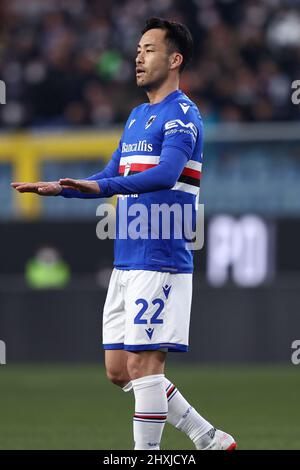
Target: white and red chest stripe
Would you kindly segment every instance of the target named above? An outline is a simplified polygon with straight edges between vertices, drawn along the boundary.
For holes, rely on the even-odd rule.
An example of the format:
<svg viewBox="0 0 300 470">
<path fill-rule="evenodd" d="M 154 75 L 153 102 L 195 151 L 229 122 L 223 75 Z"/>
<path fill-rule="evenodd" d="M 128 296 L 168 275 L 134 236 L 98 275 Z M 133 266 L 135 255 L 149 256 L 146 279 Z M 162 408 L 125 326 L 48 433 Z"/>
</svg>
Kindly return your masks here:
<svg viewBox="0 0 300 470">
<path fill-rule="evenodd" d="M 202 163 L 191 160 L 189 160 L 185 166 L 175 185 L 170 189 L 184 191 L 196 195 L 198 194 L 201 175 Z M 119 168 L 119 176 L 127 176 L 142 172 L 158 165 L 159 163 L 160 156 L 146 155 L 133 155 L 129 156 L 121 157 Z"/>
</svg>

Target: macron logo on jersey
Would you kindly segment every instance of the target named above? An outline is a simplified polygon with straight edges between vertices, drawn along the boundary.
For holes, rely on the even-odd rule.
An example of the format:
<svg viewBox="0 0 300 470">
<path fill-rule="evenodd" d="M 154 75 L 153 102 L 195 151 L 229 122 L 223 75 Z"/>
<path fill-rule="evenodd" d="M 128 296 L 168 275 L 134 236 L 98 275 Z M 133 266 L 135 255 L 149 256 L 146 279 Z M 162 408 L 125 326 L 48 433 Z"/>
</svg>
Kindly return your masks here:
<svg viewBox="0 0 300 470">
<path fill-rule="evenodd" d="M 184 114 L 186 114 L 188 110 L 190 107 L 191 106 L 184 103 L 179 103 L 179 104 L 181 107 Z"/>
</svg>

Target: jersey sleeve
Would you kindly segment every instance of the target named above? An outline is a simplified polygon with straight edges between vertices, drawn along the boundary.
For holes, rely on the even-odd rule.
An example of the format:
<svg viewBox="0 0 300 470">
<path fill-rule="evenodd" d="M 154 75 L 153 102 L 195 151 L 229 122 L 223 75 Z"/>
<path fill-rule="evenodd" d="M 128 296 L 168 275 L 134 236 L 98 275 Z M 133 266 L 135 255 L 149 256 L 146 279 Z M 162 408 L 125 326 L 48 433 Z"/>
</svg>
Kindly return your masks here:
<svg viewBox="0 0 300 470">
<path fill-rule="evenodd" d="M 138 174 L 126 176 L 127 177 L 121 176 L 113 178 L 105 178 L 97 181 L 102 197 L 110 197 L 116 194 L 139 194 L 172 188 L 178 179 L 187 161 L 187 153 L 176 147 L 170 148 L 166 147 L 161 151 L 160 162 L 156 167 L 148 169 Z"/>
<path fill-rule="evenodd" d="M 163 125 L 163 141 L 162 148 L 171 147 L 175 147 L 185 153 L 188 159 L 190 159 L 195 148 L 196 143 L 200 136 L 199 135 L 202 131 L 201 120 L 200 116 L 198 116 L 196 111 L 187 104 L 185 105 L 178 102 L 174 102 L 167 109 Z"/>
</svg>

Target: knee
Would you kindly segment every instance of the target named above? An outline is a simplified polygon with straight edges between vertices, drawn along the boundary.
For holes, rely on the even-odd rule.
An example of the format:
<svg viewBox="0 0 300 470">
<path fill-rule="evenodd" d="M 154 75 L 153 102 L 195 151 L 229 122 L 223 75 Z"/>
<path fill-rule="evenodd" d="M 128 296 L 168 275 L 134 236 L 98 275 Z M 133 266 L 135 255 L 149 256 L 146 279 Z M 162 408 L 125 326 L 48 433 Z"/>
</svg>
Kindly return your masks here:
<svg viewBox="0 0 300 470">
<path fill-rule="evenodd" d="M 164 373 L 164 368 L 166 353 L 159 351 L 140 351 L 142 352 L 133 353 L 129 354 L 127 362 L 127 366 L 128 374 L 131 380 L 137 379 L 147 375 L 155 375 Z"/>
<path fill-rule="evenodd" d="M 106 375 L 109 381 L 110 381 L 114 384 L 120 387 L 124 387 L 128 382 L 128 379 L 126 375 L 126 378 L 122 372 L 122 371 L 110 369 L 106 369 Z"/>
</svg>

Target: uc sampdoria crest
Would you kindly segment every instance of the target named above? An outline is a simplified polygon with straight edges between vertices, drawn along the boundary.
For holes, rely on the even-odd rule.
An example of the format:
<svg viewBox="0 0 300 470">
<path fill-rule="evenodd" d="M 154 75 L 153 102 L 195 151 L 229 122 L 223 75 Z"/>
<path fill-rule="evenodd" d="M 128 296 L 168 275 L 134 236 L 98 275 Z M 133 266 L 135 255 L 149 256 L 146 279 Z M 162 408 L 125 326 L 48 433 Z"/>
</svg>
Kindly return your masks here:
<svg viewBox="0 0 300 470">
<path fill-rule="evenodd" d="M 156 115 L 152 115 L 147 122 L 145 126 L 145 129 L 148 129 L 151 125 L 156 117 Z"/>
</svg>

